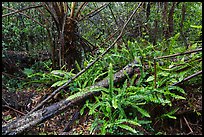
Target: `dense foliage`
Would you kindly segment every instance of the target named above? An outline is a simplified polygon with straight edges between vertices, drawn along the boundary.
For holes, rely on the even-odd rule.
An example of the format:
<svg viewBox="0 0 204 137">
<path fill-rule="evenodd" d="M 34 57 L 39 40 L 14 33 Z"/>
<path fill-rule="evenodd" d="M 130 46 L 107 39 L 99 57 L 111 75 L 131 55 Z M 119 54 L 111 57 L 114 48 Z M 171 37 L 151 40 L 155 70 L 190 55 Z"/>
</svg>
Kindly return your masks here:
<svg viewBox="0 0 204 137">
<path fill-rule="evenodd" d="M 202 48 L 202 2 L 144 2 L 142 6 L 137 12 L 127 26 L 124 35 L 104 57 L 97 62 L 83 74 L 76 79 L 69 85 L 66 93 L 62 92 L 60 93 L 67 97 L 76 93 L 83 92 L 85 88 L 93 85 L 107 76 L 109 80 L 109 88 L 96 88 L 91 90 L 101 90 L 102 96 L 95 96 L 93 100 L 87 100 L 81 109 L 79 114 L 83 115 L 85 109 L 89 110 L 88 114 L 93 116 L 94 120 L 90 129 L 90 134 L 94 132 L 101 134 L 145 134 L 137 127 L 141 127 L 155 134 L 151 124 L 152 122 L 151 109 L 145 106 L 152 105 L 166 107 L 170 107 L 169 111 L 156 115 L 155 119 L 165 119 L 163 118 L 177 119 L 174 115 L 178 108 L 171 108 L 173 100 L 185 99 L 186 94 L 184 90 L 177 86 L 171 86 L 175 83 L 180 82 L 190 75 L 202 70 L 202 52 L 197 52 L 176 56 L 172 58 L 166 58 L 158 59 L 154 62 L 155 58 Z M 82 60 L 76 60 L 66 68 L 63 64 L 53 68 L 53 61 L 57 58 L 51 58 L 45 61 L 35 61 L 31 67 L 25 67 L 22 71 L 24 75 L 24 80 L 19 80 L 18 77 L 23 77 L 19 74 L 15 74 L 17 78 L 13 77 L 8 79 L 8 75 L 2 75 L 4 86 L 13 91 L 19 91 L 26 88 L 38 88 L 39 92 L 44 87 L 49 87 L 56 88 L 61 86 L 83 69 L 87 67 L 95 58 L 101 55 L 117 36 L 113 36 L 109 41 L 105 41 L 109 36 L 122 27 L 132 12 L 137 6 L 138 2 L 113 2 L 109 3 L 97 2 L 88 2 L 86 6 L 76 18 L 79 18 L 77 26 L 77 32 L 83 39 L 85 48 L 75 47 L 82 53 L 74 55 L 81 55 Z M 58 41 L 61 38 L 51 14 L 44 7 L 39 7 L 16 13 L 2 18 L 2 49 L 6 51 L 25 51 L 33 56 L 40 51 L 52 53 L 54 43 L 57 52 L 59 46 Z M 140 74 L 135 74 L 131 77 L 127 76 L 127 79 L 122 83 L 113 84 L 113 74 L 135 59 L 139 62 Z M 5 15 L 13 11 L 34 5 L 32 2 L 2 2 L 2 13 Z M 203 77 L 199 76 L 191 80 L 185 84 L 198 83 Z M 104 4 L 108 4 L 101 11 L 94 14 L 90 13 Z M 76 44 L 83 46 L 81 40 L 76 40 Z M 76 9 L 83 3 L 80 2 L 75 5 Z M 154 65 L 156 65 L 156 72 L 157 78 L 155 82 L 155 69 Z M 34 4 L 41 4 L 41 1 Z M 68 3 L 71 8 L 72 3 Z M 29 19 L 24 14 L 29 15 Z M 58 54 L 55 54 L 59 58 Z"/>
</svg>

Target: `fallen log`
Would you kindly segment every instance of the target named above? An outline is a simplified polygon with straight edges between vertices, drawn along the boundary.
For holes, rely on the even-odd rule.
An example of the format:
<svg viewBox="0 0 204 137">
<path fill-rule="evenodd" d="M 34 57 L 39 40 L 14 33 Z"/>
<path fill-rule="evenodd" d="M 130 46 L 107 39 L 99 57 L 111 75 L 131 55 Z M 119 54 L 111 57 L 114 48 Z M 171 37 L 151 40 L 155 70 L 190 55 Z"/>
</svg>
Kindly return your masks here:
<svg viewBox="0 0 204 137">
<path fill-rule="evenodd" d="M 50 106 L 33 112 L 13 121 L 8 124 L 2 126 L 2 135 L 14 135 L 19 134 L 28 129 L 54 116 L 59 114 L 64 111 L 68 108 L 94 96 L 100 95 L 101 91 L 92 91 L 91 89 L 95 88 L 96 87 L 108 87 L 108 78 L 106 78 L 94 85 L 86 88 L 85 91 L 76 93 L 76 94 L 70 96 L 64 100 L 57 102 Z M 138 64 L 136 61 L 133 61 L 133 62 L 124 67 L 123 69 L 114 74 L 114 83 L 116 83 L 124 81 L 126 78 L 126 74 L 127 74 L 131 77 L 135 72 L 139 72 L 139 68 L 135 65 Z M 125 74 L 124 72 L 126 72 L 127 73 Z"/>
</svg>

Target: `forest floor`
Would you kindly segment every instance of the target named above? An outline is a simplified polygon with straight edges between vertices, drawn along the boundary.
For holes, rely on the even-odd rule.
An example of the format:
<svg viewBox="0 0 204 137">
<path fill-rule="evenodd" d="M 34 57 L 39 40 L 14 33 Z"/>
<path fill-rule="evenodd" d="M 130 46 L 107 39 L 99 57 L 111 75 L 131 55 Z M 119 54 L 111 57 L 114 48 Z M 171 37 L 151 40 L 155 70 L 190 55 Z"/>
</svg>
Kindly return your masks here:
<svg viewBox="0 0 204 137">
<path fill-rule="evenodd" d="M 157 120 L 152 117 L 152 128 L 155 130 L 154 133 L 148 132 L 144 134 L 151 134 L 174 135 L 202 135 L 202 85 L 194 85 L 189 86 L 185 86 L 183 87 L 186 92 L 186 100 L 173 101 L 173 107 L 180 109 L 175 113 L 176 119 L 169 119 Z M 48 135 L 52 134 L 57 135 L 88 135 L 90 134 L 89 130 L 93 121 L 92 116 L 88 116 L 88 113 L 82 116 L 75 120 L 73 117 L 76 117 L 79 112 L 79 105 L 74 107 L 70 108 L 66 111 L 48 120 L 43 123 L 39 124 L 31 129 L 24 132 L 24 134 L 31 135 Z M 6 89 L 2 89 L 2 125 L 6 124 L 21 116 L 25 114 L 37 105 L 41 101 L 43 96 L 48 93 L 45 88 L 45 92 L 37 92 L 34 90 L 27 90 L 22 92 L 12 93 L 12 94 L 7 92 Z M 97 134 L 97 131 L 96 131 L 91 134 Z M 48 105 L 53 103 L 51 101 Z M 69 124 L 71 126 L 66 126 Z M 30 100 L 28 101 L 28 97 Z M 72 121 L 70 124 L 70 120 Z"/>
</svg>

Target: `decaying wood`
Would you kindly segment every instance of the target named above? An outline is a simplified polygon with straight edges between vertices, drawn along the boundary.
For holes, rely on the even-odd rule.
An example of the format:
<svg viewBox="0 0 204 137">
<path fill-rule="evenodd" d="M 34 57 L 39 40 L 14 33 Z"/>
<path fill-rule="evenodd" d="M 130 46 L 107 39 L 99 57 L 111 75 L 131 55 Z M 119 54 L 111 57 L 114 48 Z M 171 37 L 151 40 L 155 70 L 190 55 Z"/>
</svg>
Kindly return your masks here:
<svg viewBox="0 0 204 137">
<path fill-rule="evenodd" d="M 2 128 L 2 135 L 14 135 L 19 134 L 37 124 L 49 119 L 50 118 L 66 110 L 67 110 L 67 108 L 77 104 L 88 99 L 94 95 L 95 96 L 100 95 L 101 92 L 99 91 L 92 91 L 90 90 L 96 87 L 108 87 L 108 78 L 106 78 L 94 85 L 85 89 L 85 91 L 77 93 L 71 96 L 66 99 L 59 102 L 57 102 L 50 106 L 45 108 L 43 108 L 30 114 L 28 114 L 20 118 L 13 121 L 6 125 L 3 125 Z M 126 66 L 121 70 L 114 74 L 114 83 L 123 82 L 126 77 L 126 73 L 127 75 L 128 74 L 130 78 L 134 73 L 136 70 L 138 73 L 139 68 L 136 67 L 137 62 L 135 61 Z"/>
</svg>

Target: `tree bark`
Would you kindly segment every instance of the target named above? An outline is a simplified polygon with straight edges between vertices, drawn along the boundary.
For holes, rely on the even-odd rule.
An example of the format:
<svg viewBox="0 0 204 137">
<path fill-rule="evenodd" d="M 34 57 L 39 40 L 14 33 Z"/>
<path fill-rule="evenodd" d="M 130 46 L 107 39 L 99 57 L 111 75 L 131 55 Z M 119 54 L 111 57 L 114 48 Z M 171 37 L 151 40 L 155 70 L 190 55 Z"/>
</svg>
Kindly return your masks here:
<svg viewBox="0 0 204 137">
<path fill-rule="evenodd" d="M 14 135 L 19 134 L 28 129 L 36 125 L 37 124 L 49 119 L 50 118 L 66 110 L 67 110 L 68 107 L 81 103 L 81 102 L 94 96 L 100 95 L 101 92 L 99 91 L 90 91 L 92 88 L 97 87 L 108 87 L 109 83 L 108 78 L 105 78 L 94 85 L 86 88 L 85 91 L 81 92 L 79 92 L 69 97 L 64 100 L 57 102 L 50 106 L 45 108 L 43 108 L 30 114 L 28 114 L 20 118 L 13 121 L 6 125 L 3 125 L 2 128 L 2 135 Z M 114 83 L 123 82 L 126 77 L 125 72 L 131 77 L 135 72 L 139 72 L 139 68 L 134 64 L 139 64 L 135 61 L 126 66 L 122 69 L 116 73 L 114 75 Z"/>
<path fill-rule="evenodd" d="M 172 37 L 174 30 L 174 18 L 173 17 L 176 4 L 176 2 L 174 2 L 173 1 L 172 6 L 169 12 L 168 19 L 168 34 L 167 38 L 168 38 Z"/>
</svg>

